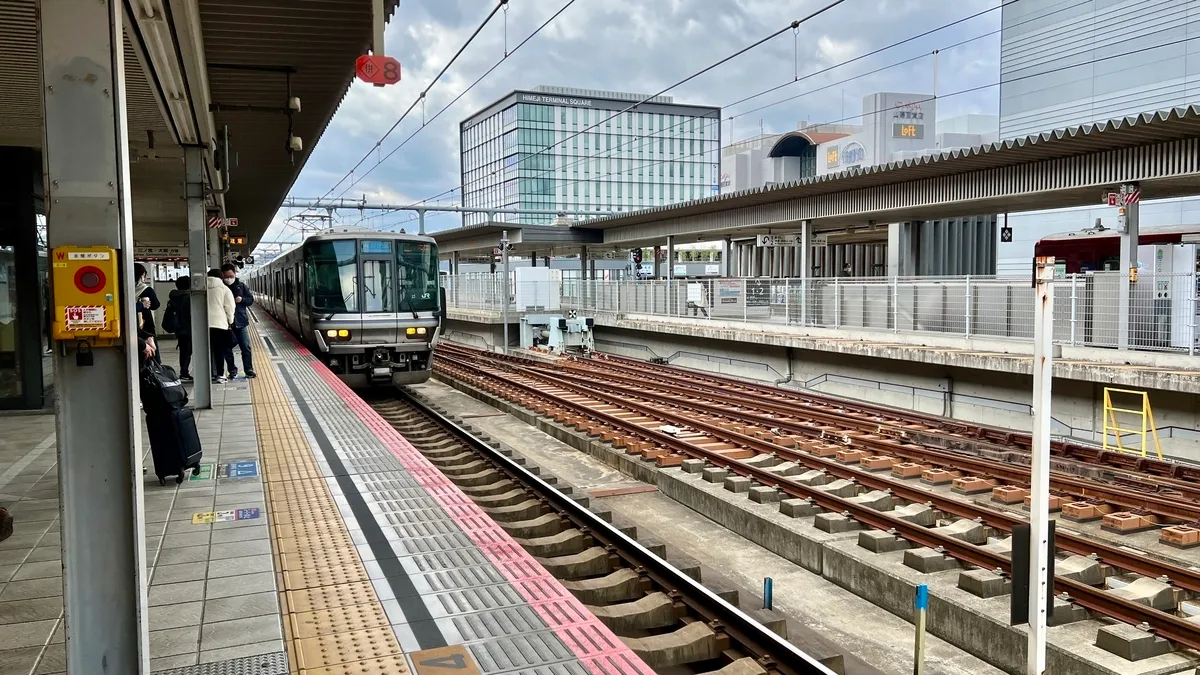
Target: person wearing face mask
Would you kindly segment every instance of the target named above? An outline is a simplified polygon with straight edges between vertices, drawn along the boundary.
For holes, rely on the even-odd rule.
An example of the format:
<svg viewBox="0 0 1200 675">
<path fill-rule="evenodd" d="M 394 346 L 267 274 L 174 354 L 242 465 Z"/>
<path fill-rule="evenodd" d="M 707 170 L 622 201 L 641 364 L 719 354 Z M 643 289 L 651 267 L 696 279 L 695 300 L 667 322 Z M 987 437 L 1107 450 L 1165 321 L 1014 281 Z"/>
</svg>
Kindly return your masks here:
<svg viewBox="0 0 1200 675">
<path fill-rule="evenodd" d="M 136 308 L 141 326 L 140 330 L 151 337 L 156 337 L 157 333 L 153 312 L 158 309 L 161 305 L 156 293 L 149 282 L 146 268 L 140 263 L 135 263 L 134 271 L 136 284 L 135 288 Z M 153 357 L 161 363 L 161 356 L 156 352 Z"/>
<path fill-rule="evenodd" d="M 242 364 L 247 378 L 256 378 L 253 367 L 252 352 L 248 334 L 249 318 L 248 309 L 254 302 L 251 290 L 242 282 L 237 277 L 238 268 L 232 264 L 225 264 L 222 268 L 223 280 L 233 294 L 235 303 L 235 318 L 231 332 L 232 340 L 225 352 L 225 360 L 232 377 L 236 377 L 237 373 L 233 355 L 233 344 L 237 345 L 241 354 Z"/>
<path fill-rule="evenodd" d="M 235 304 L 233 294 L 222 280 L 222 272 L 214 267 L 208 271 L 206 279 L 207 299 L 207 312 L 210 340 L 211 372 L 213 383 L 223 383 L 227 381 L 223 374 L 225 362 L 224 355 L 231 339 L 230 328 L 235 319 Z"/>
</svg>

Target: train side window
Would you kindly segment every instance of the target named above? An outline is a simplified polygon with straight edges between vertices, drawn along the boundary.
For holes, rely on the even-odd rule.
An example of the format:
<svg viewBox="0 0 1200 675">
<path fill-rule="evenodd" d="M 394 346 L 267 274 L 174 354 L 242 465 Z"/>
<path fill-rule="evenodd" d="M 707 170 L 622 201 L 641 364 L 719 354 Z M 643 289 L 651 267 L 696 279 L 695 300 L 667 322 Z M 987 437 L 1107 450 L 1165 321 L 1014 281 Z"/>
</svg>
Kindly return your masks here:
<svg viewBox="0 0 1200 675">
<path fill-rule="evenodd" d="M 285 273 L 285 302 L 288 304 L 294 304 L 294 293 L 293 270 L 289 268 Z"/>
<path fill-rule="evenodd" d="M 278 299 L 280 295 L 282 288 L 281 275 L 282 275 L 281 271 L 276 271 L 274 274 L 274 287 L 273 291 L 272 296 Z"/>
</svg>

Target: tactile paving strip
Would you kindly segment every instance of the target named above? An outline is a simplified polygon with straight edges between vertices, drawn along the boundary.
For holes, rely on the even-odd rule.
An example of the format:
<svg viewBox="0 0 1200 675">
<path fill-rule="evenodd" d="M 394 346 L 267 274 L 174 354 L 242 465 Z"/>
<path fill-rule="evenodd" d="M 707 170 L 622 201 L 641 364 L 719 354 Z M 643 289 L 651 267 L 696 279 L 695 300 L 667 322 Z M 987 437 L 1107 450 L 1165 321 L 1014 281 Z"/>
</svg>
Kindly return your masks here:
<svg viewBox="0 0 1200 675">
<path fill-rule="evenodd" d="M 197 665 L 156 671 L 154 675 L 288 675 L 289 671 L 286 656 L 282 651 L 269 654 L 240 658 L 214 663 Z"/>
<path fill-rule="evenodd" d="M 253 672 L 257 675 L 295 674 L 300 675 L 358 675 L 408 672 L 408 664 L 392 629 L 388 626 L 382 604 L 369 581 L 367 573 L 297 418 L 273 368 L 263 369 L 251 385 L 268 504 L 268 518 L 278 573 L 287 655 L 281 655 L 282 669 L 229 671 L 229 675 Z"/>
<path fill-rule="evenodd" d="M 384 592 L 395 592 L 375 574 L 395 574 L 397 562 L 410 585 L 395 628 L 404 644 L 434 624 L 448 642 L 467 645 L 482 674 L 531 673 L 548 675 L 652 672 L 496 524 L 378 414 L 284 332 L 264 325 L 276 344 L 283 387 L 294 395 L 293 415 L 308 422 L 310 449 L 318 449 L 314 465 L 321 468 L 349 527 L 350 538 L 364 556 L 377 593 L 393 611 L 396 601 Z M 295 649 L 303 668 L 320 653 L 333 658 L 367 658 L 371 628 L 336 634 L 350 637 L 352 642 L 338 647 L 321 636 L 298 638 Z M 392 552 L 391 572 L 369 557 L 381 554 L 378 537 L 384 537 Z M 419 595 L 418 617 L 408 616 L 414 593 Z M 284 523 L 294 528 L 307 527 L 305 520 L 297 519 Z M 293 528 L 290 539 L 312 535 Z M 306 588 L 303 600 L 322 600 Z M 296 604 L 288 606 L 293 613 L 304 611 Z M 357 583 L 340 583 L 347 588 L 359 587 Z M 300 578 L 300 585 L 318 580 Z"/>
</svg>

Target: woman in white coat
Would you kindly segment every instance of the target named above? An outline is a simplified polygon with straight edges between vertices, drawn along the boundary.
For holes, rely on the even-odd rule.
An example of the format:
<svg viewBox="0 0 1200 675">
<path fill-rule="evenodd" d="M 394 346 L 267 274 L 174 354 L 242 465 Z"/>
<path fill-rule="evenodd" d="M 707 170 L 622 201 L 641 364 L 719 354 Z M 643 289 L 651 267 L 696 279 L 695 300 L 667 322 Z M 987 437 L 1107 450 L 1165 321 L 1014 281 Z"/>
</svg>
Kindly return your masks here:
<svg viewBox="0 0 1200 675">
<path fill-rule="evenodd" d="M 209 331 L 211 370 L 213 383 L 223 383 L 228 380 L 224 375 L 224 352 L 231 339 L 230 327 L 234 322 L 236 305 L 233 294 L 223 281 L 221 271 L 217 269 L 210 269 L 206 278 L 207 304 L 207 312 Z"/>
</svg>

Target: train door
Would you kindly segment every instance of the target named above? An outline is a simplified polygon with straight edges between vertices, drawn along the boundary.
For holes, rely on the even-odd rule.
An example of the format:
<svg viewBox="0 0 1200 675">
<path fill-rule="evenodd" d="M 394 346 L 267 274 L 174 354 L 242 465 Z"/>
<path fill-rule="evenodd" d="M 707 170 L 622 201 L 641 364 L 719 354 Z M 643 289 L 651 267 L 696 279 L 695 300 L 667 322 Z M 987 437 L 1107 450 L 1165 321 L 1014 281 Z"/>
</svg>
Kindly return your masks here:
<svg viewBox="0 0 1200 675">
<path fill-rule="evenodd" d="M 395 344 L 401 340 L 399 325 L 405 310 L 397 305 L 406 298 L 397 294 L 397 275 L 394 242 L 390 240 L 370 240 L 364 239 L 359 242 L 360 275 L 362 294 L 362 344 Z"/>
<path fill-rule="evenodd" d="M 298 260 L 295 264 L 295 271 L 297 278 L 297 310 L 298 314 L 297 321 L 301 334 L 307 336 L 313 335 L 312 312 L 308 309 L 310 308 L 306 270 L 306 266 Z"/>
</svg>

